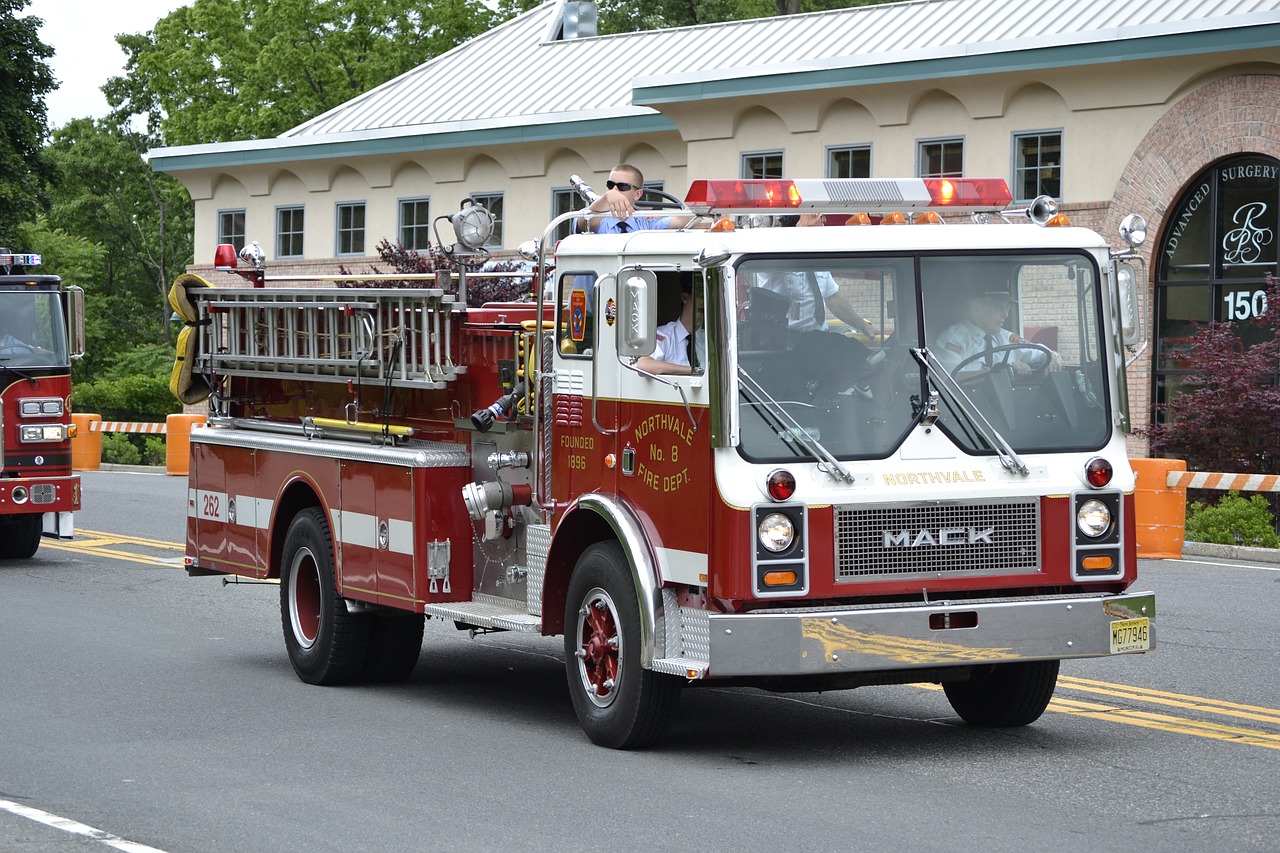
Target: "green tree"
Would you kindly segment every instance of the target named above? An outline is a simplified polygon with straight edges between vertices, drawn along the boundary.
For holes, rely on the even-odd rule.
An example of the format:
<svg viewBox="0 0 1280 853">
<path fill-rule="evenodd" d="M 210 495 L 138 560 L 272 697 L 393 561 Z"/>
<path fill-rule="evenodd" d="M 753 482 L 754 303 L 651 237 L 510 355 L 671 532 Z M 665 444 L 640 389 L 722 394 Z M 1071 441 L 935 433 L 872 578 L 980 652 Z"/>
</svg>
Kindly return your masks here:
<svg viewBox="0 0 1280 853">
<path fill-rule="evenodd" d="M 38 29 L 43 21 L 32 16 L 18 18 L 17 13 L 27 5 L 27 0 L 0 0 L 0 42 L 4 43 L 0 56 L 0 243 L 12 247 L 18 235 L 16 228 L 19 223 L 33 220 L 46 204 L 45 186 L 55 177 L 52 168 L 42 149 L 48 132 L 45 96 L 57 86 L 46 60 L 53 55 L 53 49 L 39 41 Z"/>
<path fill-rule="evenodd" d="M 329 110 L 487 30 L 500 18 L 479 0 L 198 0 L 164 17 L 148 33 L 116 37 L 128 56 L 125 76 L 111 78 L 102 89 L 113 109 L 112 121 L 122 125 L 144 116 L 150 133 L 161 135 L 167 146 L 272 137 Z"/>
<path fill-rule="evenodd" d="M 75 235 L 105 248 L 101 272 L 92 282 L 64 278 L 83 287 L 92 300 L 90 314 L 111 318 L 100 342 L 108 352 L 121 353 L 141 344 L 170 342 L 167 288 L 192 260 L 193 212 L 186 190 L 172 177 L 151 171 L 142 156 L 156 141 L 144 134 L 89 119 L 77 119 L 55 131 L 48 152 L 60 175 L 49 217 L 50 229 Z M 93 360 L 94 367 L 105 363 Z"/>
</svg>

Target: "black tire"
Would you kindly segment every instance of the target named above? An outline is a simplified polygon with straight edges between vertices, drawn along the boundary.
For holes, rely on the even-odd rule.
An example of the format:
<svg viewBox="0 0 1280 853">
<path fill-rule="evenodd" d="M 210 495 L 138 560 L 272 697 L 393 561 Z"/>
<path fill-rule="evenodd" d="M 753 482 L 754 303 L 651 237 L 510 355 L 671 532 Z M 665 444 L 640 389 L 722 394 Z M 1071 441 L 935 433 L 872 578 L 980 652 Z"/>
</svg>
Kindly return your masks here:
<svg viewBox="0 0 1280 853">
<path fill-rule="evenodd" d="M 678 677 L 656 673 L 640 666 L 640 612 L 636 589 L 626 558 L 617 542 L 599 543 L 588 548 L 579 560 L 569 586 L 565 618 L 565 664 L 569 690 L 578 719 L 589 739 L 597 745 L 619 749 L 638 749 L 654 744 L 666 730 L 678 703 L 682 682 Z"/>
<path fill-rule="evenodd" d="M 299 678 L 306 683 L 328 685 L 347 683 L 359 676 L 364 664 L 370 633 L 369 620 L 363 615 L 351 614 L 337 591 L 331 531 L 323 510 L 310 508 L 300 512 L 290 524 L 283 549 L 280 577 L 282 627 L 290 661 Z"/>
<path fill-rule="evenodd" d="M 370 616 L 370 628 L 369 639 L 361 679 L 371 683 L 389 683 L 403 681 L 412 673 L 419 659 L 424 631 L 425 617 L 421 614 L 377 614 Z"/>
<path fill-rule="evenodd" d="M 0 522 L 0 559 L 29 559 L 37 552 L 42 535 L 43 521 L 42 514 L 23 514 L 10 516 Z"/>
<path fill-rule="evenodd" d="M 969 724 L 984 727 L 1014 727 L 1029 725 L 1042 715 L 1054 693 L 1060 662 L 1053 660 L 994 665 L 985 670 L 977 669 L 969 681 L 944 683 L 943 688 L 952 707 L 959 716 Z"/>
</svg>

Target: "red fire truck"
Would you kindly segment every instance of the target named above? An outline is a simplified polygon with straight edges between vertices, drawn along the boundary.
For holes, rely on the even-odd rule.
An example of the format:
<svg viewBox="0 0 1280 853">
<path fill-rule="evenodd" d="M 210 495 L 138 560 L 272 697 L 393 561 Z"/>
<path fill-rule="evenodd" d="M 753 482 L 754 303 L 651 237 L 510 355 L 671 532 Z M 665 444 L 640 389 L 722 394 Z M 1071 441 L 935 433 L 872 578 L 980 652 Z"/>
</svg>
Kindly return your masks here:
<svg viewBox="0 0 1280 853">
<path fill-rule="evenodd" d="M 0 559 L 27 559 L 36 553 L 42 535 L 69 540 L 74 533 L 73 512 L 81 507 L 80 478 L 72 473 L 71 442 L 75 429 L 71 422 L 71 393 L 70 360 L 83 354 L 83 294 L 79 287 L 64 287 L 58 276 L 36 274 L 30 271 L 41 264 L 41 255 L 13 253 L 0 247 L 0 472 Z"/>
<path fill-rule="evenodd" d="M 1136 578 L 1132 471 L 1126 458 L 1125 358 L 1141 345 L 1135 299 L 1141 218 L 1125 219 L 1123 250 L 1066 221 L 1047 198 L 1014 212 L 1001 179 L 696 181 L 683 201 L 644 215 L 693 217 L 688 226 L 556 237 L 576 214 L 559 217 L 522 252 L 536 264 L 530 301 L 466 307 L 478 273 L 442 274 L 409 288 L 328 286 L 267 276 L 259 258 L 238 270 L 254 287 L 185 287 L 179 298 L 195 336 L 188 363 L 212 392 L 209 426 L 193 431 L 187 534 L 187 571 L 278 580 L 284 642 L 298 677 L 315 684 L 406 678 L 417 662 L 426 617 L 477 630 L 563 635 L 567 681 L 578 718 L 592 742 L 621 749 L 648 745 L 663 733 L 683 687 L 716 683 L 801 692 L 894 683 L 939 682 L 959 716 L 979 726 L 1021 726 L 1038 719 L 1052 696 L 1061 660 L 1144 652 L 1154 647 L 1155 596 L 1129 590 Z M 663 348 L 683 310 L 693 331 L 681 373 L 660 373 L 648 359 Z M 829 227 L 785 227 L 800 213 Z"/>
</svg>

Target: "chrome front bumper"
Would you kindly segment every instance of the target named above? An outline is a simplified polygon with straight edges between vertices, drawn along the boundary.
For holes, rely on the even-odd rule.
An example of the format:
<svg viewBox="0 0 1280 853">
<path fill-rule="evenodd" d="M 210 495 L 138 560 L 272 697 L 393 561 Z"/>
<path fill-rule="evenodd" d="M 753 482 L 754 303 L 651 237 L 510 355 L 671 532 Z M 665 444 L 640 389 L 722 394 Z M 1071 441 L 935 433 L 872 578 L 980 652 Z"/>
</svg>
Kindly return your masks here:
<svg viewBox="0 0 1280 853">
<path fill-rule="evenodd" d="M 1155 595 L 1148 592 L 1115 595 L 1095 594 L 866 607 L 789 609 L 741 614 L 710 614 L 707 677 L 812 675 L 944 667 L 1021 661 L 1095 657 L 1155 649 Z M 1149 649 L 1131 649 L 1113 639 L 1112 624 L 1122 622 L 1142 628 Z M 1132 629 L 1123 636 L 1129 641 Z"/>
</svg>

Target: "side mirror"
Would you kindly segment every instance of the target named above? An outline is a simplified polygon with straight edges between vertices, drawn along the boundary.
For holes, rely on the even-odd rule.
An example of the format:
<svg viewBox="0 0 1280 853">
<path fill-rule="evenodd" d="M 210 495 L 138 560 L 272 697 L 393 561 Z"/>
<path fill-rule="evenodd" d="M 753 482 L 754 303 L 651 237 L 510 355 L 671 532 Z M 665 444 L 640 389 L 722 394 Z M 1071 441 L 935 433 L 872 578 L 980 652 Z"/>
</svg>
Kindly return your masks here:
<svg viewBox="0 0 1280 853">
<path fill-rule="evenodd" d="M 619 298 L 619 316 L 617 348 L 619 357 L 637 357 L 650 355 L 655 349 L 657 300 L 657 281 L 655 273 L 649 270 L 633 268 L 620 271 L 617 277 Z"/>
<path fill-rule="evenodd" d="M 1125 346 L 1135 346 L 1141 339 L 1141 324 L 1138 289 L 1139 283 L 1138 271 L 1133 265 L 1125 263 L 1116 263 L 1115 268 L 1119 319 L 1122 341 Z"/>
<path fill-rule="evenodd" d="M 72 360 L 84 357 L 86 340 L 85 335 L 84 292 L 80 287 L 72 285 L 66 288 L 69 299 L 69 330 L 70 339 L 69 356 Z"/>
</svg>

